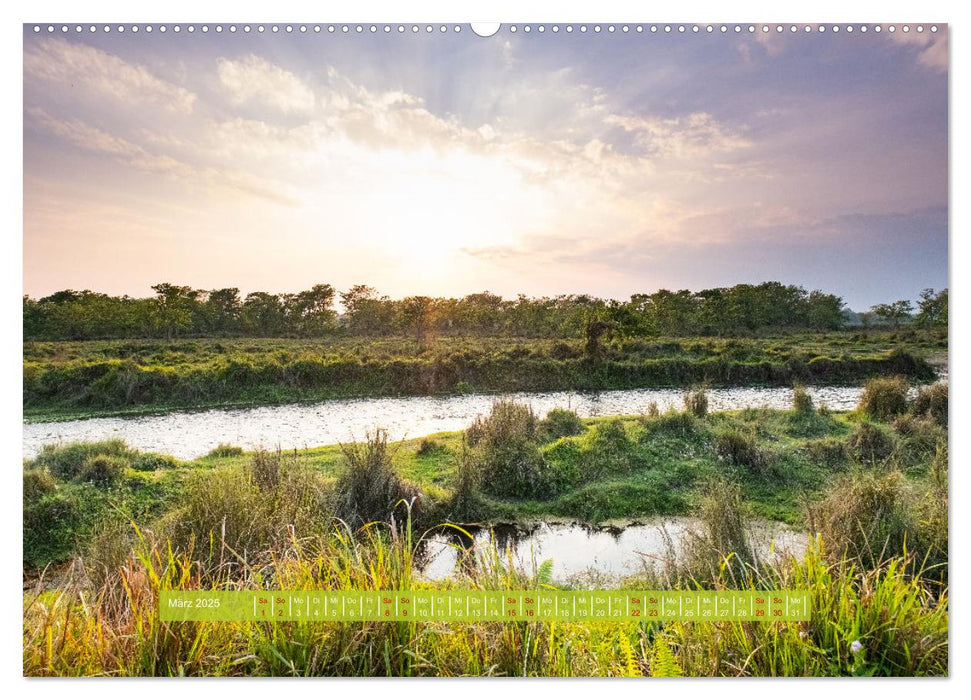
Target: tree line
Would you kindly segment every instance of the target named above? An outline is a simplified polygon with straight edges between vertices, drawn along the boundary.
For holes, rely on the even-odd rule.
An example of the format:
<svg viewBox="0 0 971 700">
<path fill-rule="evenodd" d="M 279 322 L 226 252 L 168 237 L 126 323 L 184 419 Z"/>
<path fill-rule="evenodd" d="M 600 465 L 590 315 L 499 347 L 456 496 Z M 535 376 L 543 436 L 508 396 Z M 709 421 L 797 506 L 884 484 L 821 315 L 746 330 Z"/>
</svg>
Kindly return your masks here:
<svg viewBox="0 0 971 700">
<path fill-rule="evenodd" d="M 325 283 L 297 293 L 277 294 L 259 291 L 241 296 L 238 288 L 205 290 L 165 283 L 153 285 L 154 297 L 113 296 L 88 290 L 64 290 L 39 299 L 23 296 L 23 327 L 25 340 L 200 337 L 205 336 L 318 337 L 337 334 L 367 336 L 411 335 L 422 342 L 433 334 L 534 337 L 586 337 L 590 342 L 609 332 L 632 336 L 738 335 L 773 330 L 833 330 L 845 327 L 850 316 L 841 297 L 775 281 L 754 285 L 744 284 L 695 292 L 662 290 L 649 294 L 634 294 L 627 302 L 582 295 L 504 298 L 486 291 L 456 299 L 419 296 L 391 299 L 370 286 L 358 285 L 342 292 Z M 899 325 L 905 321 L 935 326 L 947 324 L 947 292 L 923 291 L 916 314 L 908 301 L 874 306 L 863 321 Z M 334 307 L 339 297 L 343 312 L 339 314 Z"/>
</svg>

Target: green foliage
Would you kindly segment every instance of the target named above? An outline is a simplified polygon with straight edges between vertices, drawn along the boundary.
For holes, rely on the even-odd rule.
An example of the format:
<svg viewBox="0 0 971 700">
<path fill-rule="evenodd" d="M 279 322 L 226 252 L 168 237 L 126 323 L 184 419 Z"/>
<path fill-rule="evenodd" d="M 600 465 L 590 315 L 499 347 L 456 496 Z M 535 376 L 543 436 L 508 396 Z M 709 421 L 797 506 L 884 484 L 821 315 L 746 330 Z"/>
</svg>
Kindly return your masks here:
<svg viewBox="0 0 971 700">
<path fill-rule="evenodd" d="M 74 552 L 76 542 L 84 525 L 83 511 L 81 503 L 76 494 L 59 490 L 42 497 L 34 503 L 25 504 L 23 514 L 23 543 L 24 561 L 31 566 L 42 567 L 53 561 L 63 561 Z"/>
<path fill-rule="evenodd" d="M 770 459 L 768 452 L 758 445 L 754 435 L 735 428 L 730 428 L 717 432 L 715 436 L 715 449 L 719 457 L 736 466 L 743 467 L 757 474 L 764 474 L 769 467 Z"/>
<path fill-rule="evenodd" d="M 420 443 L 416 453 L 420 457 L 429 457 L 441 455 L 447 452 L 447 447 L 438 441 L 432 438 L 423 438 Z"/>
<path fill-rule="evenodd" d="M 558 438 L 584 434 L 586 429 L 582 421 L 575 411 L 559 408 L 553 408 L 547 414 L 546 418 L 539 423 L 538 428 L 543 434 L 546 440 L 554 440 Z"/>
<path fill-rule="evenodd" d="M 652 649 L 651 666 L 651 673 L 652 677 L 681 677 L 684 675 L 682 670 L 677 661 L 675 656 L 666 642 L 663 635 L 658 635 L 655 639 Z"/>
<path fill-rule="evenodd" d="M 393 452 L 389 449 L 387 432 L 379 429 L 372 435 L 367 435 L 364 443 L 342 444 L 341 449 L 345 463 L 336 485 L 337 500 L 337 517 L 353 527 L 357 527 L 372 521 L 387 521 L 398 508 L 400 502 L 411 503 L 417 515 L 420 505 L 418 489 L 399 477 L 393 462 Z"/>
<path fill-rule="evenodd" d="M 860 412 L 872 420 L 883 421 L 889 421 L 907 411 L 907 397 L 909 386 L 904 377 L 872 378 L 867 382 L 858 407 Z"/>
<path fill-rule="evenodd" d="M 703 388 L 699 388 L 685 393 L 683 400 L 686 411 L 698 418 L 703 418 L 707 415 L 708 409 L 708 402 L 707 391 Z"/>
<path fill-rule="evenodd" d="M 848 439 L 848 447 L 851 454 L 857 462 L 866 465 L 876 465 L 885 463 L 893 456 L 896 446 L 892 436 L 881 427 L 870 422 L 862 422 L 856 428 Z"/>
<path fill-rule="evenodd" d="M 150 472 L 158 470 L 173 469 L 180 467 L 180 462 L 171 456 L 154 453 L 139 452 L 131 458 L 130 466 L 133 470 L 143 472 Z"/>
<path fill-rule="evenodd" d="M 856 471 L 837 480 L 828 490 L 822 499 L 809 509 L 809 520 L 814 532 L 820 533 L 832 560 L 837 561 L 844 557 L 850 557 L 865 567 L 874 566 L 888 556 L 902 556 L 908 552 L 919 555 L 923 560 L 930 552 L 928 545 L 938 536 L 926 537 L 927 530 L 922 526 L 906 492 L 904 476 L 898 471 L 883 473 Z M 946 543 L 943 551 L 946 562 Z"/>
<path fill-rule="evenodd" d="M 65 480 L 76 479 L 81 476 L 85 463 L 93 457 L 100 456 L 129 460 L 134 456 L 134 452 L 121 440 L 105 440 L 107 441 L 70 443 L 62 446 L 54 445 L 46 445 L 42 447 L 37 457 L 30 462 L 29 466 L 38 467 L 45 467 L 57 478 Z"/>
<path fill-rule="evenodd" d="M 243 448 L 235 445 L 220 443 L 203 457 L 209 459 L 217 459 L 231 457 L 238 457 L 244 454 Z"/>
<path fill-rule="evenodd" d="M 847 446 L 842 439 L 830 437 L 806 441 L 805 448 L 810 458 L 814 463 L 822 465 L 829 469 L 836 468 L 845 465 L 849 457 Z"/>
<path fill-rule="evenodd" d="M 478 418 L 466 431 L 467 442 L 474 452 L 473 457 L 479 471 L 479 482 L 484 490 L 491 495 L 509 498 L 548 498 L 552 496 L 547 466 L 538 444 L 538 422 L 530 407 L 510 401 L 503 401 L 493 403 L 489 416 Z"/>
<path fill-rule="evenodd" d="M 87 459 L 83 464 L 76 478 L 78 481 L 90 483 L 102 488 L 113 486 L 121 480 L 130 464 L 126 459 L 107 455 L 95 455 Z"/>
<path fill-rule="evenodd" d="M 914 401 L 911 412 L 915 416 L 929 417 L 946 429 L 948 425 L 948 383 L 939 382 L 920 388 Z"/>
<path fill-rule="evenodd" d="M 56 481 L 46 468 L 30 468 L 23 471 L 23 500 L 25 505 L 29 503 L 35 503 L 43 497 L 54 492 L 57 488 Z"/>
<path fill-rule="evenodd" d="M 793 389 L 792 409 L 798 414 L 803 415 L 813 414 L 814 409 L 812 398 L 806 390 L 804 386 L 796 384 Z"/>
</svg>

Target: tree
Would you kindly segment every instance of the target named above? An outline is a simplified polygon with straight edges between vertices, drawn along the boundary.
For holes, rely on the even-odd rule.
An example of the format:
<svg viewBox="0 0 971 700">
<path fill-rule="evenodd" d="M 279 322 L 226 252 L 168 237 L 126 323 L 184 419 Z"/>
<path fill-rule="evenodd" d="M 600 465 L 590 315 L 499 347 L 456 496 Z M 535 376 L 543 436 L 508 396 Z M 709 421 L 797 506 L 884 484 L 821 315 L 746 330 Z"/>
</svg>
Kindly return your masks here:
<svg viewBox="0 0 971 700">
<path fill-rule="evenodd" d="M 234 287 L 214 290 L 210 291 L 204 305 L 206 320 L 210 330 L 218 332 L 226 332 L 234 330 L 238 327 L 241 304 L 239 296 L 239 289 Z"/>
<path fill-rule="evenodd" d="M 432 327 L 434 307 L 434 301 L 428 296 L 412 296 L 404 299 L 400 302 L 401 316 L 405 325 L 415 337 L 419 345 L 424 348 Z"/>
<path fill-rule="evenodd" d="M 891 324 L 895 329 L 900 327 L 901 323 L 906 319 L 910 319 L 913 311 L 912 303 L 908 300 L 900 300 L 887 304 L 878 304 L 871 307 L 871 311 L 885 322 Z"/>
<path fill-rule="evenodd" d="M 388 296 L 379 296 L 376 289 L 366 285 L 358 284 L 340 295 L 342 304 L 345 310 L 342 323 L 351 333 L 368 334 L 386 334 L 391 332 L 395 313 L 393 305 Z"/>
<path fill-rule="evenodd" d="M 188 329 L 192 326 L 193 313 L 197 306 L 197 299 L 199 292 L 187 286 L 180 286 L 167 283 L 160 283 L 151 287 L 156 292 L 155 309 L 155 325 L 170 340 L 181 331 Z"/>
<path fill-rule="evenodd" d="M 806 301 L 807 310 L 806 317 L 806 322 L 808 326 L 816 330 L 833 330 L 841 328 L 845 324 L 844 305 L 843 299 L 838 296 L 824 293 L 818 290 L 814 290 L 809 295 Z"/>
<path fill-rule="evenodd" d="M 948 288 L 936 292 L 929 288 L 922 291 L 918 303 L 918 313 L 916 319 L 919 324 L 924 327 L 948 325 Z"/>
<path fill-rule="evenodd" d="M 308 290 L 284 297 L 285 314 L 287 318 L 289 329 L 305 336 L 317 336 L 333 328 L 336 313 L 331 307 L 335 297 L 335 290 L 330 284 L 318 284 Z"/>
</svg>

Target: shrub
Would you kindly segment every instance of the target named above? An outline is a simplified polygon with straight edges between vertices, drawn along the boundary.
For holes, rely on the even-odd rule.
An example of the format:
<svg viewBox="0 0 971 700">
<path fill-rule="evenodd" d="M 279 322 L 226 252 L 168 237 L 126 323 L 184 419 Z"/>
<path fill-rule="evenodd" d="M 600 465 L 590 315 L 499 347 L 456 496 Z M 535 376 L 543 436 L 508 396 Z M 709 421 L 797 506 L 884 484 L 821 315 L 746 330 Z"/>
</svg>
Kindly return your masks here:
<svg viewBox="0 0 971 700">
<path fill-rule="evenodd" d="M 417 489 L 399 477 L 393 463 L 393 455 L 388 446 L 387 431 L 379 429 L 372 435 L 367 435 L 365 442 L 341 445 L 345 466 L 337 482 L 337 516 L 354 527 L 375 521 L 389 521 L 400 500 L 411 501 L 419 495 Z"/>
<path fill-rule="evenodd" d="M 683 399 L 686 411 L 698 418 L 703 418 L 707 415 L 708 409 L 708 399 L 706 389 L 700 388 L 693 391 L 685 392 Z"/>
<path fill-rule="evenodd" d="M 468 444 L 474 448 L 474 459 L 480 472 L 478 477 L 483 489 L 495 496 L 516 498 L 547 497 L 551 495 L 552 485 L 546 481 L 546 465 L 538 445 L 538 422 L 530 407 L 510 401 L 498 401 L 493 404 L 489 417 L 478 417 L 466 432 Z"/>
<path fill-rule="evenodd" d="M 913 404 L 912 413 L 916 416 L 931 418 L 941 426 L 947 428 L 948 424 L 948 384 L 940 382 L 921 388 L 918 392 Z"/>
<path fill-rule="evenodd" d="M 757 445 L 754 435 L 745 433 L 735 428 L 729 428 L 717 433 L 715 437 L 715 448 L 719 457 L 726 460 L 732 464 L 762 473 L 768 467 L 768 454 Z"/>
<path fill-rule="evenodd" d="M 500 400 L 493 403 L 490 415 L 484 418 L 479 416 L 466 431 L 466 438 L 470 446 L 474 446 L 482 442 L 488 442 L 494 444 L 510 440 L 519 441 L 536 439 L 538 421 L 530 407 L 510 400 Z"/>
<path fill-rule="evenodd" d="M 885 432 L 880 427 L 868 422 L 863 422 L 858 425 L 848 440 L 848 446 L 854 459 L 864 464 L 873 464 L 886 461 L 893 455 L 895 447 L 892 437 Z"/>
<path fill-rule="evenodd" d="M 661 415 L 660 410 L 656 401 L 651 401 L 648 406 L 646 414 L 649 418 L 656 418 Z"/>
<path fill-rule="evenodd" d="M 76 495 L 57 491 L 44 496 L 37 501 L 24 507 L 23 516 L 23 551 L 24 561 L 33 566 L 41 567 L 53 561 L 63 561 L 73 554 L 76 541 L 83 524 L 83 515 L 81 505 Z"/>
<path fill-rule="evenodd" d="M 184 551 L 195 550 L 193 556 L 206 564 L 224 565 L 228 562 L 238 562 L 245 568 L 240 559 L 280 544 L 289 544 L 294 536 L 302 537 L 329 529 L 333 513 L 330 498 L 331 490 L 319 474 L 285 455 L 279 455 L 286 466 L 279 470 L 280 477 L 275 486 L 261 491 L 248 472 L 234 467 L 201 471 L 188 476 L 179 509 L 168 512 L 158 524 L 159 533 L 173 542 L 173 546 Z"/>
<path fill-rule="evenodd" d="M 680 577 L 701 583 L 714 581 L 721 575 L 730 577 L 737 586 L 745 580 L 746 568 L 756 563 L 755 555 L 746 532 L 745 523 L 748 513 L 739 485 L 720 476 L 705 484 L 695 514 L 700 521 L 701 531 L 685 541 L 685 550 L 682 557 Z"/>
<path fill-rule="evenodd" d="M 121 440 L 106 440 L 108 441 L 70 443 L 62 446 L 52 445 L 44 445 L 37 457 L 28 466 L 46 467 L 50 470 L 51 474 L 60 479 L 69 480 L 75 479 L 79 476 L 86 461 L 92 457 L 103 456 L 130 459 L 134 456 L 134 452 Z"/>
<path fill-rule="evenodd" d="M 480 487 L 479 478 L 479 467 L 473 454 L 463 441 L 462 450 L 456 467 L 451 504 L 452 517 L 456 518 L 461 521 L 468 521 L 476 516 L 479 504 L 478 492 Z"/>
<path fill-rule="evenodd" d="M 600 474 L 626 470 L 630 464 L 631 443 L 622 419 L 616 418 L 595 424 L 587 444 L 588 448 L 584 457 L 590 471 L 594 474 Z"/>
<path fill-rule="evenodd" d="M 203 459 L 216 458 L 225 458 L 242 456 L 244 452 L 243 448 L 235 445 L 221 443 L 204 455 Z"/>
<path fill-rule="evenodd" d="M 874 566 L 887 556 L 903 555 L 905 546 L 913 553 L 915 543 L 916 531 L 904 503 L 904 477 L 899 471 L 876 475 L 871 472 L 858 472 L 840 479 L 827 491 L 823 499 L 809 509 L 810 527 L 821 535 L 831 560 L 839 560 L 845 556 L 859 561 L 865 566 Z"/>
<path fill-rule="evenodd" d="M 843 441 L 836 438 L 823 438 L 806 442 L 806 450 L 810 458 L 814 463 L 823 465 L 829 468 L 840 466 L 848 459 L 848 453 L 847 446 Z"/>
<path fill-rule="evenodd" d="M 43 497 L 53 492 L 57 489 L 56 481 L 46 468 L 30 468 L 23 471 L 23 500 L 24 504 L 33 503 L 39 500 Z"/>
<path fill-rule="evenodd" d="M 796 385 L 793 389 L 793 394 L 792 405 L 793 409 L 797 414 L 804 415 L 812 414 L 814 410 L 813 400 L 803 385 Z"/>
<path fill-rule="evenodd" d="M 586 429 L 583 422 L 576 412 L 560 408 L 553 408 L 547 414 L 546 418 L 539 423 L 539 428 L 548 441 L 559 438 L 584 434 Z"/>
<path fill-rule="evenodd" d="M 124 475 L 125 470 L 130 466 L 129 462 L 123 458 L 106 455 L 96 455 L 85 461 L 77 477 L 78 481 L 91 483 L 100 487 L 108 487 L 120 481 Z"/>
<path fill-rule="evenodd" d="M 132 458 L 130 466 L 134 470 L 142 472 L 149 472 L 164 469 L 172 469 L 180 467 L 180 462 L 171 456 L 154 453 L 139 453 Z"/>
<path fill-rule="evenodd" d="M 909 387 L 905 378 L 901 377 L 891 378 L 873 378 L 867 382 L 858 407 L 860 412 L 872 420 L 883 421 L 890 421 L 907 410 L 907 396 Z"/>
</svg>

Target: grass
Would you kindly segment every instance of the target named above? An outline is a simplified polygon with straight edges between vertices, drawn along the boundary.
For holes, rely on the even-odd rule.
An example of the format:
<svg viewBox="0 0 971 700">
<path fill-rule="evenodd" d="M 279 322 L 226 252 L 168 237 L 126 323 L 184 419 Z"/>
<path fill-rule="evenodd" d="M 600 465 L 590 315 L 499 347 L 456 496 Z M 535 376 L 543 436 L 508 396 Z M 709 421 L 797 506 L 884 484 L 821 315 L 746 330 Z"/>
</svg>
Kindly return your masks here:
<svg viewBox="0 0 971 700">
<path fill-rule="evenodd" d="M 95 586 L 79 565 L 71 566 L 52 591 L 40 584 L 23 595 L 24 674 L 28 676 L 580 676 L 789 676 L 946 675 L 948 671 L 948 598 L 946 589 L 930 591 L 908 556 L 890 557 L 865 570 L 848 560 L 827 561 L 814 546 L 803 560 L 717 571 L 708 585 L 757 590 L 792 588 L 810 591 L 812 620 L 798 623 L 701 622 L 641 623 L 499 622 L 477 623 L 357 623 L 161 622 L 156 611 L 160 589 L 195 590 L 244 589 L 386 590 L 436 587 L 491 590 L 537 588 L 543 570 L 529 576 L 511 567 L 504 553 L 493 547 L 482 552 L 475 565 L 442 585 L 414 581 L 413 554 L 418 539 L 407 521 L 400 529 L 374 523 L 356 531 L 340 527 L 320 537 L 292 538 L 278 547 L 249 555 L 242 568 L 199 564 L 192 549 L 180 549 L 146 531 L 135 530 L 137 538 L 127 556 Z M 700 587 L 687 570 L 669 585 L 677 589 Z M 735 515 L 722 509 L 710 517 L 712 528 Z M 629 581 L 630 588 L 656 588 L 658 579 Z"/>
<path fill-rule="evenodd" d="M 934 373 L 924 358 L 936 359 L 947 352 L 946 332 L 909 330 L 900 332 L 794 334 L 745 339 L 695 338 L 614 340 L 593 360 L 584 357 L 581 339 L 441 338 L 421 347 L 409 338 L 335 338 L 323 340 L 267 339 L 197 339 L 167 342 L 140 340 L 68 342 L 26 342 L 23 347 L 23 392 L 25 417 L 32 421 L 220 406 L 263 405 L 344 397 L 562 390 L 588 390 L 709 385 L 790 385 L 796 383 L 856 384 L 874 376 L 904 375 L 915 381 L 931 379 Z"/>
<path fill-rule="evenodd" d="M 140 453 L 117 441 L 46 448 L 24 468 L 24 562 L 23 659 L 24 675 L 429 676 L 486 675 L 572 676 L 631 675 L 741 676 L 944 675 L 948 673 L 947 438 L 939 390 L 911 402 L 889 423 L 857 411 L 751 409 L 698 415 L 688 411 L 580 420 L 561 411 L 544 420 L 516 404 L 499 403 L 465 432 L 442 433 L 390 445 L 381 433 L 361 444 L 327 446 L 308 450 L 246 453 L 226 445 L 190 463 Z M 161 623 L 156 612 L 159 590 L 470 588 L 500 590 L 562 585 L 550 580 L 548 563 L 531 573 L 514 568 L 511 551 L 484 547 L 449 579 L 434 584 L 417 577 L 414 557 L 423 537 L 445 522 L 534 520 L 558 515 L 593 522 L 660 514 L 693 514 L 704 525 L 680 559 L 631 577 L 617 587 L 640 589 L 804 589 L 811 592 L 812 620 L 807 623 L 434 623 Z M 750 538 L 752 517 L 783 520 L 818 535 L 802 560 L 761 561 Z M 528 494 L 489 487 L 484 477 L 510 467 L 507 457 L 521 453 L 537 460 Z M 88 478 L 94 461 L 120 472 L 108 480 Z M 882 459 L 869 459 L 866 444 L 888 450 Z"/>
</svg>

